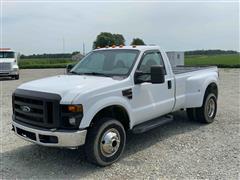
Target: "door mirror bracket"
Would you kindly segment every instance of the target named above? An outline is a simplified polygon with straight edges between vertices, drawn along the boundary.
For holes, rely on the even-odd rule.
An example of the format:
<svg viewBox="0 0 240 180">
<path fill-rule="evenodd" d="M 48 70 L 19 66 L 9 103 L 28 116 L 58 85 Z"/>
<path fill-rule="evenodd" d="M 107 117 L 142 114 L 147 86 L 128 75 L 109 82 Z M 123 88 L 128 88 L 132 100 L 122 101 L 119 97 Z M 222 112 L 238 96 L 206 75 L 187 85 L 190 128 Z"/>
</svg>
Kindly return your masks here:
<svg viewBox="0 0 240 180">
<path fill-rule="evenodd" d="M 74 66 L 74 64 L 68 64 L 66 67 L 66 74 L 68 74 Z"/>
</svg>

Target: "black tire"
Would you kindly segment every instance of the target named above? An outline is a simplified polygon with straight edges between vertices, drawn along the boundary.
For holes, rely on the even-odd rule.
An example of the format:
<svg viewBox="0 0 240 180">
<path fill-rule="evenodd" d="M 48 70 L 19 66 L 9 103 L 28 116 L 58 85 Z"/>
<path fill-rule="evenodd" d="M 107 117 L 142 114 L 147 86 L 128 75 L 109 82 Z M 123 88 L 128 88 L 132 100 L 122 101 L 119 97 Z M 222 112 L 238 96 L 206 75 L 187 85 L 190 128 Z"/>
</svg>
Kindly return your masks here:
<svg viewBox="0 0 240 180">
<path fill-rule="evenodd" d="M 19 79 L 19 75 L 15 75 L 14 79 L 15 78 L 17 81 Z"/>
<path fill-rule="evenodd" d="M 188 108 L 187 111 L 187 113 L 189 120 L 196 121 L 197 121 L 196 114 L 196 108 Z"/>
<path fill-rule="evenodd" d="M 217 98 L 215 94 L 211 93 L 206 93 L 204 97 L 204 99 L 202 107 L 198 108 L 196 108 L 196 115 L 197 121 L 201 122 L 202 123 L 211 123 L 213 122 L 217 112 Z"/>
<path fill-rule="evenodd" d="M 107 118 L 103 118 L 98 120 L 93 124 L 93 125 L 88 131 L 85 146 L 85 154 L 89 162 L 96 164 L 100 166 L 106 166 L 110 165 L 118 160 L 121 156 L 124 150 L 126 141 L 126 133 L 124 128 L 122 124 L 118 121 L 114 119 Z M 112 153 L 108 151 L 112 150 L 114 150 Z M 112 138 L 108 139 L 106 139 L 110 137 Z M 107 148 L 110 147 L 109 149 Z"/>
<path fill-rule="evenodd" d="M 11 78 L 14 79 L 18 80 L 19 79 L 19 75 L 12 75 Z"/>
</svg>

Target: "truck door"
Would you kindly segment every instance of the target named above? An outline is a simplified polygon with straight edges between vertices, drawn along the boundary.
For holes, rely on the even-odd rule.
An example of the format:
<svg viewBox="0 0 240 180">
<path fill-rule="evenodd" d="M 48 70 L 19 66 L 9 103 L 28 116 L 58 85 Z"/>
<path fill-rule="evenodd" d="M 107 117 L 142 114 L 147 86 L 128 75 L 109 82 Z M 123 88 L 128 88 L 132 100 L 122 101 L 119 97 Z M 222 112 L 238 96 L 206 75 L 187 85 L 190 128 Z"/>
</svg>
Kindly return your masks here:
<svg viewBox="0 0 240 180">
<path fill-rule="evenodd" d="M 140 123 L 160 116 L 171 112 L 174 105 L 175 100 L 174 95 L 174 79 L 173 75 L 169 75 L 166 70 L 163 59 L 159 51 L 148 51 L 144 53 L 138 66 L 137 70 L 146 73 L 150 73 L 151 66 L 156 65 L 163 65 L 165 69 L 165 82 L 162 84 L 154 84 L 147 82 L 140 84 L 135 84 L 133 90 L 133 98 L 131 102 L 134 110 L 134 119 L 133 126 Z M 150 75 L 144 75 L 144 80 L 150 80 Z"/>
</svg>

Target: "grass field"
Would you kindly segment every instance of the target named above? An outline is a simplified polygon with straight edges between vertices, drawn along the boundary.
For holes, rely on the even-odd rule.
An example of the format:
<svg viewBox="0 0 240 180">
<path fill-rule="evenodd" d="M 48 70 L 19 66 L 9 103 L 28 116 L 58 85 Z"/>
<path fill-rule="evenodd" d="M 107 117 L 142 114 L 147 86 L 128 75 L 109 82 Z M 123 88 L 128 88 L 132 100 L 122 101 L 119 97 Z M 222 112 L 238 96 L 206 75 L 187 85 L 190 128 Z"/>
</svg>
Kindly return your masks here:
<svg viewBox="0 0 240 180">
<path fill-rule="evenodd" d="M 29 69 L 47 68 L 65 68 L 67 65 L 68 64 L 74 63 L 76 61 L 73 61 L 67 58 L 53 58 L 49 59 L 22 59 L 19 61 L 19 65 L 21 69 Z"/>
<path fill-rule="evenodd" d="M 240 56 L 237 54 L 231 54 L 227 55 L 211 55 L 207 56 L 205 55 L 201 55 L 185 56 L 185 65 L 193 66 L 202 65 L 217 65 L 218 67 L 225 68 L 230 68 L 234 67 L 236 68 L 240 68 Z M 48 59 L 22 59 L 19 61 L 19 65 L 21 69 L 28 69 L 53 68 L 64 68 L 69 64 L 76 63 L 76 61 L 72 61 L 71 59 L 65 58 L 52 58 Z"/>
<path fill-rule="evenodd" d="M 220 67 L 226 65 L 224 66 L 229 66 L 240 65 L 240 56 L 237 54 L 231 54 L 227 55 L 211 55 L 207 56 L 203 55 L 187 56 L 185 58 L 185 64 L 188 65 L 219 65 Z"/>
</svg>

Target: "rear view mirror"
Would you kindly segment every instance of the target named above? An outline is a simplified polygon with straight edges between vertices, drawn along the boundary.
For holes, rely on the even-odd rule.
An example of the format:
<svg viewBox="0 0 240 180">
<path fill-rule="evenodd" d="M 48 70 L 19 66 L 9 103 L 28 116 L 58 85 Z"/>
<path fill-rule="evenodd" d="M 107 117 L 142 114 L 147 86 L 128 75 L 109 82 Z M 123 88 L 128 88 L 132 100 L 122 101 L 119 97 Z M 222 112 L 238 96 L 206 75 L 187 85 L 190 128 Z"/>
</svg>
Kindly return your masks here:
<svg viewBox="0 0 240 180">
<path fill-rule="evenodd" d="M 159 65 L 154 65 L 156 66 L 151 66 L 151 82 L 154 84 L 160 84 L 165 82 L 165 70 L 163 66 Z"/>
</svg>

